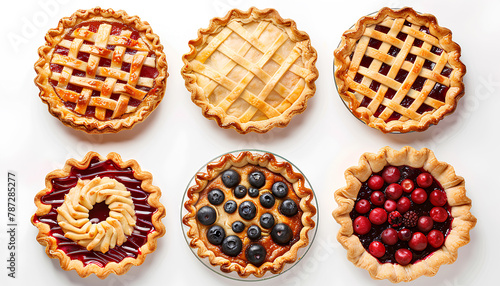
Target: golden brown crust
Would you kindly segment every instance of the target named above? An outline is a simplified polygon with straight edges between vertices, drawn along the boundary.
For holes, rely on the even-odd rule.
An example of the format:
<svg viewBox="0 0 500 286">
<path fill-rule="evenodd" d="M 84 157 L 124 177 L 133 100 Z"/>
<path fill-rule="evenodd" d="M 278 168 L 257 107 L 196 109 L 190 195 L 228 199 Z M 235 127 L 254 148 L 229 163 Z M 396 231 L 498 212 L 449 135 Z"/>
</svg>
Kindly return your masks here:
<svg viewBox="0 0 500 286">
<path fill-rule="evenodd" d="M 38 51 L 40 57 L 34 65 L 37 75 L 35 79 L 35 83 L 40 89 L 40 97 L 48 106 L 49 112 L 64 124 L 78 130 L 81 130 L 88 133 L 115 133 L 123 129 L 130 129 L 137 123 L 142 121 L 155 109 L 162 99 L 164 95 L 166 84 L 166 78 L 168 77 L 166 57 L 158 36 L 153 33 L 152 29 L 148 23 L 140 20 L 139 16 L 129 16 L 125 11 L 121 10 L 103 9 L 97 7 L 92 9 L 76 11 L 72 16 L 62 18 L 59 22 L 57 27 L 48 31 L 45 37 L 46 41 L 45 45 L 41 46 Z M 123 23 L 133 28 L 139 32 L 140 37 L 151 51 L 155 54 L 156 60 L 156 68 L 158 71 L 158 75 L 154 80 L 154 85 L 134 112 L 124 114 L 116 119 L 104 120 L 82 116 L 66 108 L 64 103 L 58 95 L 49 81 L 51 76 L 50 64 L 55 48 L 68 32 L 76 25 L 91 20 Z"/>
<path fill-rule="evenodd" d="M 252 131 L 260 133 L 264 133 L 275 127 L 285 127 L 294 115 L 301 113 L 306 109 L 308 99 L 314 95 L 316 88 L 314 83 L 318 76 L 318 72 L 315 66 L 317 55 L 315 49 L 311 46 L 309 36 L 304 32 L 297 30 L 296 24 L 293 20 L 281 18 L 277 11 L 273 9 L 260 10 L 254 7 L 245 12 L 237 9 L 230 10 L 225 17 L 212 19 L 208 28 L 199 30 L 197 39 L 189 41 L 190 52 L 182 56 L 184 64 L 181 73 L 185 81 L 186 88 L 191 92 L 191 100 L 201 108 L 204 116 L 217 122 L 221 128 L 233 128 L 241 134 L 245 134 Z M 265 98 L 255 99 L 262 95 L 250 94 L 246 101 L 251 101 L 250 108 L 257 108 L 259 112 L 264 112 L 267 119 L 253 120 L 240 115 L 228 114 L 228 106 L 223 108 L 216 102 L 212 102 L 209 98 L 212 88 L 208 91 L 198 83 L 203 68 L 199 69 L 193 64 L 198 56 L 205 57 L 201 52 L 209 44 L 213 37 L 225 32 L 232 23 L 243 24 L 269 22 L 291 41 L 295 46 L 293 51 L 301 62 L 303 66 L 295 69 L 296 75 L 301 79 L 293 79 L 303 84 L 302 89 L 293 90 L 289 95 L 285 94 L 286 99 L 280 99 L 286 104 L 272 104 L 268 105 L 264 103 L 268 94 L 262 94 Z M 261 58 L 257 58 L 244 69 L 252 69 L 252 75 L 261 80 L 266 84 L 274 80 L 279 73 L 267 75 L 265 69 L 261 69 L 266 62 L 260 63 Z M 283 67 L 287 62 L 277 63 L 273 55 L 265 55 L 272 50 L 266 50 L 263 57 L 273 57 L 273 61 Z M 252 41 L 253 46 L 259 40 L 250 38 L 244 41 Z M 233 91 L 242 88 L 238 85 L 229 89 Z M 247 82 L 243 87 L 248 94 Z M 241 36 L 240 30 L 234 32 Z M 275 81 L 282 80 L 280 75 Z M 225 73 L 221 71 L 222 77 L 225 77 Z M 231 56 L 227 57 L 236 62 Z M 237 65 L 243 66 L 238 61 Z M 277 58 L 283 58 L 280 54 Z M 276 34 L 276 38 L 281 37 Z"/>
<path fill-rule="evenodd" d="M 369 126 L 380 130 L 385 133 L 396 132 L 424 131 L 430 126 L 437 123 L 445 116 L 454 112 L 456 108 L 458 101 L 464 94 L 464 85 L 462 80 L 466 70 L 464 64 L 460 61 L 461 51 L 460 46 L 452 40 L 452 34 L 450 30 L 439 26 L 435 17 L 429 14 L 421 14 L 408 7 L 396 10 L 385 7 L 373 16 L 365 16 L 358 20 L 354 27 L 344 32 L 340 45 L 334 52 L 335 60 L 335 79 L 339 94 L 353 114 Z M 395 120 L 387 122 L 380 118 L 374 116 L 375 111 L 365 107 L 360 107 L 361 101 L 349 90 L 353 82 L 353 78 L 348 76 L 351 66 L 351 61 L 350 57 L 356 47 L 358 41 L 363 35 L 368 26 L 378 24 L 389 18 L 399 19 L 405 19 L 414 24 L 427 27 L 432 35 L 437 38 L 440 47 L 448 57 L 447 65 L 451 66 L 453 70 L 449 78 L 449 88 L 446 94 L 445 103 L 431 112 L 426 112 L 420 116 L 414 112 L 417 110 L 411 110 L 413 118 L 404 118 L 404 120 Z M 402 108 L 403 116 L 406 116 L 404 108 Z M 420 101 L 422 96 L 415 100 Z M 436 77 L 440 77 L 440 75 L 432 75 Z M 399 105 L 398 102 L 393 105 Z"/>
<path fill-rule="evenodd" d="M 45 251 L 50 258 L 55 258 L 59 259 L 61 268 L 65 270 L 75 270 L 82 277 L 86 277 L 93 273 L 102 280 L 112 273 L 119 275 L 126 273 L 133 265 L 137 266 L 142 264 L 148 254 L 155 251 L 157 244 L 157 238 L 162 237 L 165 233 L 165 227 L 161 221 L 165 214 L 165 208 L 160 202 L 161 193 L 160 189 L 152 184 L 152 174 L 146 171 L 142 171 L 138 163 L 134 160 L 122 161 L 121 157 L 116 153 L 110 153 L 104 157 L 95 152 L 88 152 L 81 162 L 74 159 L 67 160 L 65 166 L 61 169 L 55 170 L 51 172 L 46 176 L 45 181 L 46 188 L 36 194 L 34 201 L 37 207 L 36 213 L 32 217 L 31 222 L 39 229 L 37 240 L 40 244 L 45 246 Z M 102 267 L 95 264 L 89 264 L 85 266 L 80 260 L 72 260 L 63 250 L 59 249 L 56 239 L 50 234 L 51 230 L 48 224 L 36 220 L 36 218 L 45 215 L 50 211 L 52 206 L 42 203 L 42 197 L 52 190 L 52 180 L 58 178 L 62 178 L 69 175 L 73 167 L 80 169 L 86 169 L 93 158 L 97 158 L 101 161 L 111 160 L 121 168 L 131 168 L 134 172 L 134 178 L 141 181 L 141 189 L 149 194 L 148 200 L 148 204 L 156 209 L 152 216 L 152 223 L 155 229 L 148 234 L 147 242 L 139 249 L 140 252 L 136 258 L 128 257 L 124 259 L 119 263 L 111 262 Z"/>
<path fill-rule="evenodd" d="M 447 163 L 438 161 L 431 150 L 424 148 L 419 151 L 407 146 L 398 151 L 387 147 L 383 148 L 377 153 L 366 153 L 361 156 L 358 166 L 349 167 L 345 172 L 347 186 L 337 190 L 334 195 L 338 206 L 333 212 L 334 219 L 341 225 L 337 238 L 347 251 L 347 257 L 355 266 L 368 270 L 373 279 L 387 279 L 394 283 L 411 281 L 423 275 L 432 276 L 436 274 L 442 264 L 452 264 L 457 258 L 458 248 L 467 244 L 470 240 L 469 231 L 476 225 L 476 218 L 470 213 L 471 201 L 466 195 L 464 179 L 456 175 L 453 167 Z M 447 196 L 453 219 L 451 231 L 446 238 L 444 245 L 439 249 L 424 259 L 416 263 L 404 266 L 397 264 L 386 263 L 382 264 L 365 249 L 353 231 L 352 220 L 349 215 L 353 208 L 362 183 L 367 180 L 372 173 L 380 172 L 387 165 L 399 166 L 405 165 L 415 168 L 422 168 L 431 174 L 442 186 Z"/>
<path fill-rule="evenodd" d="M 207 173 L 200 172 L 195 175 L 196 184 L 188 189 L 187 194 L 189 199 L 185 202 L 184 206 L 188 212 L 183 218 L 183 223 L 190 228 L 186 234 L 191 240 L 189 245 L 193 248 L 198 248 L 197 255 L 203 259 L 207 257 L 213 266 L 220 266 L 221 270 L 225 272 L 235 271 L 240 277 L 247 277 L 251 275 L 258 277 L 262 277 L 268 270 L 275 274 L 281 272 L 286 263 L 292 263 L 296 261 L 297 257 L 297 253 L 299 249 L 308 245 L 309 241 L 308 232 L 315 227 L 315 223 L 313 219 L 316 213 L 316 209 L 312 204 L 314 194 L 311 189 L 305 187 L 305 179 L 302 174 L 295 172 L 290 163 L 277 161 L 273 154 L 268 153 L 260 154 L 245 151 L 236 155 L 228 154 L 222 156 L 217 160 L 207 164 Z M 250 164 L 262 167 L 282 176 L 293 185 L 293 190 L 300 200 L 299 207 L 303 213 L 301 219 L 303 227 L 300 231 L 300 240 L 293 244 L 289 250 L 279 257 L 275 258 L 273 262 L 265 262 L 258 267 L 248 263 L 245 267 L 224 257 L 218 256 L 206 246 L 208 242 L 201 239 L 200 230 L 197 223 L 196 216 L 196 205 L 202 192 L 208 184 L 224 171 L 232 167 L 242 167 Z"/>
</svg>

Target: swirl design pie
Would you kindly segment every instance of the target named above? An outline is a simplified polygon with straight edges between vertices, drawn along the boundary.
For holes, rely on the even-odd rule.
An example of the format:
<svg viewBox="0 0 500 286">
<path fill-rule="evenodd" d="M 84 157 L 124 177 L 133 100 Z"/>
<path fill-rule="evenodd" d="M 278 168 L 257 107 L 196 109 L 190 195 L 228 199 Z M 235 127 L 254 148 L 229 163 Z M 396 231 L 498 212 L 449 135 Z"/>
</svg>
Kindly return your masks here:
<svg viewBox="0 0 500 286">
<path fill-rule="evenodd" d="M 136 223 L 136 219 L 133 202 L 130 193 L 124 185 L 113 179 L 107 178 L 95 178 L 88 182 L 79 180 L 77 184 L 65 197 L 64 203 L 57 210 L 58 214 L 57 219 L 59 224 L 67 237 L 89 250 L 99 251 L 105 253 L 111 248 L 122 245 L 126 240 L 126 236 L 131 235 Z M 109 215 L 104 222 L 93 223 L 89 218 L 89 211 L 93 209 L 94 204 L 104 202 L 109 208 Z"/>
</svg>

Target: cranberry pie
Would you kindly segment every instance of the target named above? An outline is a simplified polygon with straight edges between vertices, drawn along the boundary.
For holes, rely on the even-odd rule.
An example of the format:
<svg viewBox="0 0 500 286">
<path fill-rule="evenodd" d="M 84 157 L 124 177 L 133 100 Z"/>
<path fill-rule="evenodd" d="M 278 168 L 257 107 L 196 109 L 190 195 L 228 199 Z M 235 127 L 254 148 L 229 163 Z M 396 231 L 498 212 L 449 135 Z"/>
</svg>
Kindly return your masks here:
<svg viewBox="0 0 500 286">
<path fill-rule="evenodd" d="M 163 98 L 167 75 L 167 65 L 163 47 L 147 22 L 143 22 L 136 16 L 129 16 L 126 12 L 107 9 L 95 8 L 88 10 L 79 10 L 70 17 L 61 19 L 57 28 L 49 30 L 45 38 L 47 43 L 38 49 L 40 57 L 34 66 L 37 73 L 35 81 L 40 90 L 40 98 L 48 105 L 50 113 L 59 119 L 67 126 L 90 133 L 110 133 L 132 128 L 134 124 L 143 120 L 153 111 Z"/>
<path fill-rule="evenodd" d="M 295 21 L 282 19 L 276 10 L 272 9 L 261 10 L 252 8 L 245 12 L 235 9 L 228 12 L 225 17 L 212 19 L 208 28 L 199 30 L 197 39 L 189 41 L 190 52 L 183 56 L 184 65 L 182 72 L 187 89 L 192 93 L 192 101 L 202 108 L 203 116 L 215 120 L 222 128 L 233 128 L 243 134 L 253 131 L 263 134 L 275 126 L 282 127 L 286 126 L 294 115 L 303 112 L 306 108 L 308 98 L 313 96 L 316 88 L 314 82 L 317 78 L 318 74 L 315 64 L 317 57 L 316 51 L 311 47 L 309 36 L 304 32 L 297 30 Z"/>
<path fill-rule="evenodd" d="M 198 248 L 197 254 L 203 258 L 207 257 L 213 266 L 220 266 L 221 271 L 228 273 L 234 271 L 241 277 L 255 276 L 260 278 L 268 271 L 279 274 L 287 263 L 296 262 L 298 250 L 309 244 L 308 232 L 315 227 L 314 217 L 317 209 L 312 205 L 313 191 L 305 186 L 305 180 L 302 174 L 294 172 L 290 163 L 277 161 L 273 155 L 268 153 L 258 154 L 247 151 L 235 155 L 227 154 L 207 165 L 207 173 L 199 172 L 196 176 L 196 184 L 190 187 L 187 192 L 188 199 L 184 205 L 188 212 L 183 218 L 183 223 L 189 227 L 187 234 L 192 248 Z"/>
<path fill-rule="evenodd" d="M 134 160 L 123 162 L 118 154 L 110 153 L 106 158 L 90 151 L 81 162 L 71 159 L 67 161 L 63 169 L 49 173 L 46 178 L 46 188 L 38 193 L 35 198 L 37 210 L 31 221 L 39 230 L 37 237 L 38 242 L 46 247 L 46 253 L 51 258 L 59 258 L 61 267 L 65 270 L 75 269 L 81 277 L 86 277 L 93 273 L 102 279 L 113 273 L 120 275 L 128 271 L 131 266 L 142 264 L 146 255 L 156 250 L 156 240 L 166 232 L 161 220 L 165 215 L 165 209 L 159 201 L 161 193 L 159 188 L 151 184 L 152 178 L 151 174 L 142 170 Z"/>
<path fill-rule="evenodd" d="M 409 8 L 395 10 L 384 8 L 373 16 L 362 17 L 354 27 L 344 33 L 340 45 L 335 51 L 335 79 L 339 94 L 353 114 L 371 127 L 378 129 L 385 133 L 394 132 L 424 131 L 432 124 L 437 124 L 442 118 L 455 110 L 458 100 L 464 95 L 464 86 L 462 80 L 466 69 L 460 60 L 461 50 L 459 45 L 452 41 L 452 34 L 450 30 L 439 26 L 435 17 L 429 14 L 420 14 Z"/>
<path fill-rule="evenodd" d="M 385 147 L 378 154 L 366 153 L 360 158 L 359 165 L 346 170 L 345 174 L 347 185 L 335 192 L 335 198 L 339 206 L 332 214 L 341 226 L 337 239 L 348 250 L 348 259 L 357 266 L 367 270 L 374 279 L 388 279 L 392 282 L 411 281 L 422 275 L 431 276 L 435 275 L 442 264 L 451 264 L 456 260 L 458 248 L 470 242 L 469 231 L 475 226 L 476 218 L 470 213 L 471 201 L 466 195 L 464 179 L 456 175 L 452 166 L 446 163 L 437 161 L 432 151 L 425 149 L 418 151 L 408 146 L 398 151 Z"/>
</svg>

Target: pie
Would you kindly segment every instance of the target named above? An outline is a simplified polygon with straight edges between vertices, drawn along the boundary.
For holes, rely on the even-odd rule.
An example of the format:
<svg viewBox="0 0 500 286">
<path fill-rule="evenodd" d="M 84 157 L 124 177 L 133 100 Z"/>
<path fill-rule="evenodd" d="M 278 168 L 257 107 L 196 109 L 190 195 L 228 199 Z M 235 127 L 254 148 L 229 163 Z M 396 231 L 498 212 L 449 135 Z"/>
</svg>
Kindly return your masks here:
<svg viewBox="0 0 500 286">
<path fill-rule="evenodd" d="M 259 154 L 246 151 L 234 155 L 226 154 L 208 164 L 206 173 L 200 172 L 195 175 L 196 183 L 187 190 L 187 199 L 184 204 L 187 213 L 183 218 L 183 223 L 188 227 L 187 234 L 190 247 L 197 249 L 197 255 L 202 258 L 207 257 L 213 266 L 220 266 L 221 271 L 228 273 L 234 271 L 241 277 L 255 276 L 262 277 L 268 270 L 275 274 L 281 272 L 286 264 L 295 262 L 298 257 L 297 250 L 309 244 L 308 232 L 315 227 L 314 217 L 317 209 L 312 205 L 313 191 L 306 187 L 303 175 L 294 171 L 290 163 L 278 160 L 270 153 Z"/>
<path fill-rule="evenodd" d="M 452 264 L 457 258 L 458 248 L 467 244 L 470 239 L 469 233 L 476 223 L 476 218 L 470 213 L 471 201 L 466 195 L 464 179 L 456 175 L 453 167 L 446 163 L 437 161 L 432 151 L 425 148 L 419 151 L 407 146 L 398 151 L 385 146 L 379 153 L 366 153 L 360 158 L 359 165 L 347 169 L 345 175 L 347 186 L 335 191 L 335 199 L 339 206 L 332 214 L 341 227 L 337 237 L 339 242 L 347 249 L 347 257 L 354 265 L 368 270 L 373 279 L 388 279 L 392 282 L 411 281 L 423 275 L 432 276 L 436 274 L 442 264 Z"/>
<path fill-rule="evenodd" d="M 141 169 L 135 160 L 123 161 L 117 153 L 111 153 L 106 157 L 90 151 L 80 162 L 72 158 L 66 162 L 64 168 L 50 172 L 45 179 L 46 188 L 38 193 L 35 198 L 37 210 L 30 221 L 39 229 L 37 237 L 38 242 L 43 245 L 48 256 L 59 259 L 61 267 L 65 270 L 76 270 L 81 277 L 86 277 L 93 273 L 103 280 L 111 273 L 119 275 L 126 273 L 132 265 L 139 265 L 143 263 L 147 254 L 151 253 L 156 249 L 157 239 L 165 234 L 165 228 L 161 221 L 165 214 L 165 209 L 159 201 L 161 194 L 160 189 L 152 184 L 152 174 Z"/>
<path fill-rule="evenodd" d="M 197 39 L 189 41 L 190 52 L 182 56 L 184 64 L 181 72 L 187 89 L 192 93 L 192 101 L 201 108 L 204 116 L 217 121 L 220 127 L 233 128 L 241 134 L 252 132 L 264 133 L 275 127 L 285 127 L 294 115 L 303 112 L 306 108 L 308 99 L 314 95 L 316 87 L 314 83 L 318 76 L 318 72 L 315 66 L 317 55 L 315 49 L 311 47 L 309 36 L 304 32 L 297 30 L 295 21 L 282 19 L 276 10 L 272 9 L 261 10 L 252 8 L 245 12 L 236 9 L 230 10 L 225 17 L 211 19 L 208 29 L 199 29 Z"/>
<path fill-rule="evenodd" d="M 166 58 L 157 35 L 153 33 L 148 23 L 142 21 L 136 16 L 130 16 L 122 10 L 102 9 L 98 7 L 87 10 L 79 10 L 69 17 L 62 18 L 56 29 L 50 29 L 45 37 L 46 43 L 38 49 L 40 58 L 35 64 L 36 75 L 35 82 L 40 90 L 40 97 L 48 106 L 49 112 L 67 126 L 90 133 L 114 133 L 124 129 L 131 129 L 134 124 L 143 120 L 153 111 L 163 98 L 168 74 Z"/>
<path fill-rule="evenodd" d="M 464 95 L 464 85 L 462 81 L 466 68 L 460 60 L 461 50 L 459 45 L 452 41 L 452 34 L 450 30 L 439 26 L 435 17 L 429 14 L 420 14 L 409 8 L 395 10 L 385 7 L 373 16 L 362 17 L 352 28 L 344 32 L 340 45 L 334 52 L 335 80 L 340 95 L 346 105 L 354 115 L 368 125 L 385 133 L 394 132 L 424 131 L 431 125 L 436 124 L 445 116 L 455 111 L 458 101 Z"/>
</svg>

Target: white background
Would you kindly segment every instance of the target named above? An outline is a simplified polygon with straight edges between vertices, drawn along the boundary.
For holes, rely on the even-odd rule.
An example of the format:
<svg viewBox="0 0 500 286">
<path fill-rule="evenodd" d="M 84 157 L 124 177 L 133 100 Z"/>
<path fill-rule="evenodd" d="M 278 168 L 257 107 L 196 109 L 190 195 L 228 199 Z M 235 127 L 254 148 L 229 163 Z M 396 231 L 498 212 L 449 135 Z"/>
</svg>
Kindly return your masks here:
<svg viewBox="0 0 500 286">
<path fill-rule="evenodd" d="M 346 257 L 346 252 L 335 239 L 339 227 L 330 214 L 336 206 L 333 192 L 344 185 L 343 170 L 356 164 L 362 152 L 375 152 L 385 145 L 398 149 L 408 144 L 418 149 L 428 147 L 434 151 L 438 159 L 453 164 L 458 175 L 465 177 L 468 195 L 473 201 L 472 211 L 479 221 L 471 233 L 472 242 L 459 250 L 458 262 L 442 267 L 434 278 L 421 277 L 409 285 L 498 285 L 499 223 L 498 156 L 498 109 L 500 105 L 499 32 L 498 14 L 500 2 L 483 0 L 469 1 L 389 1 L 253 1 L 246 0 L 134 1 L 91 1 L 43 0 L 38 1 L 13 1 L 3 10 L 0 28 L 2 33 L 0 77 L 1 81 L 0 202 L 0 285 L 152 285 L 156 283 L 171 285 L 249 285 L 223 278 L 209 270 L 196 259 L 187 246 L 182 235 L 179 215 L 182 196 L 191 177 L 208 160 L 222 153 L 243 148 L 257 148 L 277 153 L 293 162 L 306 174 L 316 193 L 319 204 L 319 227 L 316 240 L 307 256 L 292 270 L 274 279 L 255 283 L 261 285 L 388 285 L 388 281 L 373 281 L 366 271 L 355 267 Z M 81 8 L 91 8 L 96 6 L 124 10 L 149 22 L 165 47 L 170 74 L 164 99 L 147 120 L 130 130 L 108 135 L 89 135 L 65 126 L 47 112 L 47 107 L 38 97 L 38 89 L 33 82 L 35 75 L 33 65 L 38 58 L 37 48 L 43 44 L 46 31 L 56 26 L 59 19 Z M 187 41 L 196 37 L 198 28 L 206 28 L 211 18 L 225 15 L 230 8 L 247 9 L 251 6 L 276 8 L 284 18 L 294 19 L 299 29 L 308 33 L 318 54 L 317 67 L 320 73 L 315 96 L 309 100 L 307 110 L 294 118 L 286 128 L 276 128 L 265 134 L 240 135 L 234 131 L 219 128 L 216 123 L 203 117 L 198 107 L 192 103 L 180 73 L 182 65 L 181 56 L 188 51 Z M 419 11 L 434 14 L 442 25 L 453 30 L 453 39 L 462 46 L 462 60 L 468 68 L 465 78 L 466 94 L 460 101 L 456 112 L 425 132 L 399 135 L 384 134 L 366 126 L 352 116 L 342 103 L 335 89 L 332 72 L 333 53 L 343 32 L 362 16 L 378 10 L 383 6 L 400 7 L 410 5 Z M 58 260 L 48 258 L 36 239 L 37 229 L 30 224 L 30 217 L 35 211 L 33 198 L 43 187 L 46 173 L 62 167 L 67 158 L 81 159 L 90 149 L 104 155 L 112 151 L 120 153 L 123 159 L 136 159 L 144 170 L 150 171 L 163 193 L 161 201 L 166 207 L 166 235 L 160 239 L 157 251 L 148 256 L 142 266 L 132 268 L 123 276 L 110 275 L 105 281 L 93 276 L 83 279 L 73 271 L 67 272 L 60 269 Z M 16 171 L 18 180 L 17 219 L 18 266 L 15 280 L 7 277 L 7 170 Z"/>
</svg>

